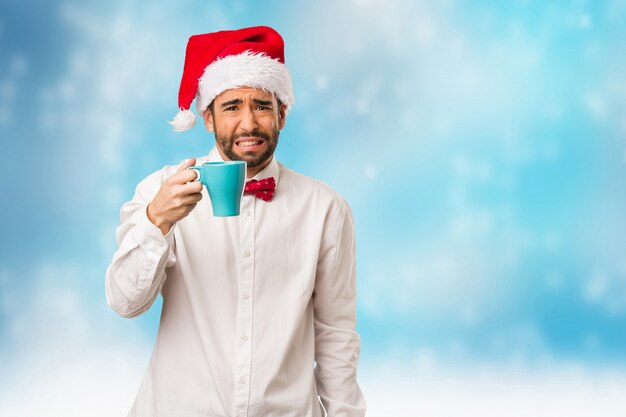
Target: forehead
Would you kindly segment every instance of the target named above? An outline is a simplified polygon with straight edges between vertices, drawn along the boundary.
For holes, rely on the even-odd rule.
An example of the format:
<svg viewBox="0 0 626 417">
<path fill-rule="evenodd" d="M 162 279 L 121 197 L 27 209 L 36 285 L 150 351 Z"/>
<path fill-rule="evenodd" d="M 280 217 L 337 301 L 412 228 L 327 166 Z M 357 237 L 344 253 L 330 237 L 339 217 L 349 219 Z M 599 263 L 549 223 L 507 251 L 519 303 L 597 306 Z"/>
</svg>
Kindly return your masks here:
<svg viewBox="0 0 626 417">
<path fill-rule="evenodd" d="M 253 99 L 264 100 L 273 100 L 275 95 L 271 93 L 264 90 L 251 87 L 240 87 L 227 90 L 215 97 L 215 102 L 219 103 L 235 99 L 241 99 L 243 100 L 247 98 Z"/>
</svg>

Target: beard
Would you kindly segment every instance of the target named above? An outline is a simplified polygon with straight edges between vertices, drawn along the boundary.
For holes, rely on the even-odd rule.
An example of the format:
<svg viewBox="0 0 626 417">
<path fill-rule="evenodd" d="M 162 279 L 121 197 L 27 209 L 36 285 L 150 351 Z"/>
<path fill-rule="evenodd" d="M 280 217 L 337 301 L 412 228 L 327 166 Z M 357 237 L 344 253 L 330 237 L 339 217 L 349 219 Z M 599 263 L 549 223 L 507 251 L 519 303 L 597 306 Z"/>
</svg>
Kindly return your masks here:
<svg viewBox="0 0 626 417">
<path fill-rule="evenodd" d="M 222 151 L 229 160 L 236 161 L 245 161 L 248 167 L 254 168 L 261 165 L 271 158 L 277 146 L 280 131 L 276 129 L 269 133 L 266 133 L 256 129 L 250 132 L 243 132 L 231 135 L 221 134 L 216 130 L 215 133 L 216 140 Z M 252 137 L 262 138 L 268 145 L 265 151 L 261 153 L 257 153 L 253 151 L 246 151 L 241 155 L 236 153 L 233 149 L 236 140 L 242 137 Z"/>
</svg>

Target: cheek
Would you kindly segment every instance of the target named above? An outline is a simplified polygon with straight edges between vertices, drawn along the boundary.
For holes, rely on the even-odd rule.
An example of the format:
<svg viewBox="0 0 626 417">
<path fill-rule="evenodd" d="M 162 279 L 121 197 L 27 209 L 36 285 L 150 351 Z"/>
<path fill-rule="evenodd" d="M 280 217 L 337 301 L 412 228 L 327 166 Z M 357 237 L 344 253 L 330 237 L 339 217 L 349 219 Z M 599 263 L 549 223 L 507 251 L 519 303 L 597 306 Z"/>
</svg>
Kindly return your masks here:
<svg viewBox="0 0 626 417">
<path fill-rule="evenodd" d="M 216 130 L 224 133 L 228 135 L 231 135 L 234 131 L 236 129 L 237 123 L 230 119 L 224 119 L 226 120 L 222 120 L 215 126 Z"/>
<path fill-rule="evenodd" d="M 280 125 L 281 123 L 279 118 L 275 117 L 269 117 L 263 124 L 263 125 L 267 131 L 273 131 L 277 129 L 280 129 Z"/>
</svg>

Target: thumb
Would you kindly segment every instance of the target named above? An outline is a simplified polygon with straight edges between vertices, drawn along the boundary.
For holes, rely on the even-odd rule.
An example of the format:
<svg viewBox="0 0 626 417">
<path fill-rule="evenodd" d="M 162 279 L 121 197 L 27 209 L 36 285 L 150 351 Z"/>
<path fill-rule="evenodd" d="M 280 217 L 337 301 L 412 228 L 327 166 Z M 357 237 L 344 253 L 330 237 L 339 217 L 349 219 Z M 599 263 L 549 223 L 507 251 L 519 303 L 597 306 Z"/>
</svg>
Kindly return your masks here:
<svg viewBox="0 0 626 417">
<path fill-rule="evenodd" d="M 181 172 L 187 168 L 196 164 L 196 158 L 189 158 L 191 159 L 187 159 L 181 162 L 181 165 L 176 172 Z"/>
</svg>

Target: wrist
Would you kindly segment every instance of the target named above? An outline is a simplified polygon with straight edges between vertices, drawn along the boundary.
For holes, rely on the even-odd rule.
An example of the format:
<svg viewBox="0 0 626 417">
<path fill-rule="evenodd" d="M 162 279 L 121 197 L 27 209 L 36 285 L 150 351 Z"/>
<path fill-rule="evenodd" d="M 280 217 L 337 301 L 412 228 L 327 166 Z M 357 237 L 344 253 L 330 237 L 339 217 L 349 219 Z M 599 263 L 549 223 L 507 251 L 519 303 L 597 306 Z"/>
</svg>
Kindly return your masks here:
<svg viewBox="0 0 626 417">
<path fill-rule="evenodd" d="M 153 224 L 161 231 L 163 235 L 167 234 L 171 228 L 171 224 L 163 219 L 162 217 L 157 214 L 155 214 L 151 204 L 149 204 L 146 209 L 146 213 L 149 221 Z"/>
</svg>

